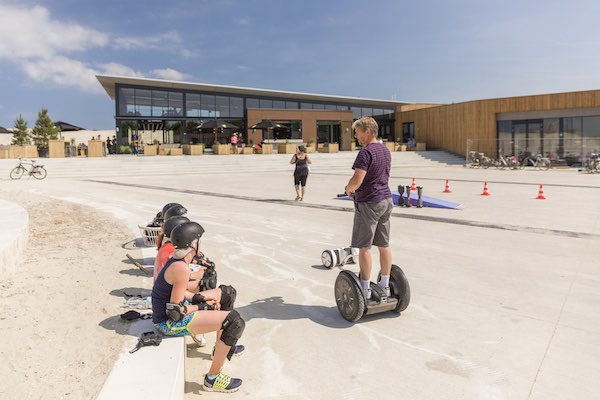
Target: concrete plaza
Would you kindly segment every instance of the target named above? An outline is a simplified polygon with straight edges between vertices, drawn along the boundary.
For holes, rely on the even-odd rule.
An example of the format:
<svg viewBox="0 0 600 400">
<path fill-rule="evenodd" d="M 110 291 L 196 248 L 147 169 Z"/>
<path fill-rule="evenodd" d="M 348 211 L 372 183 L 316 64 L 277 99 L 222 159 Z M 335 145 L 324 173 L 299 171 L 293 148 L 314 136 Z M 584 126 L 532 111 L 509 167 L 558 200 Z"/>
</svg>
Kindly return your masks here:
<svg viewBox="0 0 600 400">
<path fill-rule="evenodd" d="M 246 354 L 225 365 L 225 371 L 245 381 L 239 392 L 226 398 L 346 399 L 591 399 L 600 397 L 600 271 L 599 267 L 600 223 L 600 175 L 584 175 L 574 170 L 522 171 L 477 170 L 434 162 L 437 153 L 394 153 L 391 185 L 408 184 L 413 176 L 427 195 L 462 203 L 462 210 L 395 208 L 391 234 L 394 262 L 403 268 L 413 291 L 411 305 L 400 315 L 389 313 L 368 316 L 353 325 L 341 318 L 334 301 L 333 284 L 340 269 L 328 270 L 319 265 L 322 250 L 349 244 L 352 225 L 352 203 L 335 199 L 350 177 L 354 151 L 335 154 L 315 154 L 305 202 L 295 202 L 288 155 L 267 155 L 152 157 L 115 156 L 102 159 L 43 159 L 49 177 L 42 181 L 25 178 L 17 182 L 7 179 L 15 160 L 0 160 L 0 184 L 4 192 L 27 192 L 85 205 L 107 212 L 130 228 L 132 239 L 140 235 L 136 225 L 148 222 L 166 202 L 181 202 L 206 230 L 202 243 L 203 251 L 216 262 L 220 281 L 238 288 L 237 308 L 248 324 L 241 342 L 247 347 Z M 221 398 L 201 391 L 201 374 L 208 370 L 213 334 L 209 334 L 209 347 L 199 349 L 189 343 L 186 364 L 186 397 Z M 149 248 L 135 253 L 149 264 L 155 252 Z M 543 184 L 547 200 L 535 200 L 539 184 Z M 150 288 L 151 278 L 139 277 L 139 288 Z M 445 179 L 449 179 L 453 194 L 442 194 Z M 489 182 L 490 197 L 481 196 L 484 180 Z"/>
</svg>

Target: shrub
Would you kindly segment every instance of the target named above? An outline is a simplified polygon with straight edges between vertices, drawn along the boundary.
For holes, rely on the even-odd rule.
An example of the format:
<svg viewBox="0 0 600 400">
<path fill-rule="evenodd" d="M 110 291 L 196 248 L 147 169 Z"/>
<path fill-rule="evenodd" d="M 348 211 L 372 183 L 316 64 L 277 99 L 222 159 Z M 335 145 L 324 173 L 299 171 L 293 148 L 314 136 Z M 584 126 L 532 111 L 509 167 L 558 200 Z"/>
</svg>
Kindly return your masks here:
<svg viewBox="0 0 600 400">
<path fill-rule="evenodd" d="M 130 146 L 125 145 L 121 145 L 119 148 L 119 152 L 122 154 L 131 154 L 132 152 L 132 150 Z"/>
</svg>

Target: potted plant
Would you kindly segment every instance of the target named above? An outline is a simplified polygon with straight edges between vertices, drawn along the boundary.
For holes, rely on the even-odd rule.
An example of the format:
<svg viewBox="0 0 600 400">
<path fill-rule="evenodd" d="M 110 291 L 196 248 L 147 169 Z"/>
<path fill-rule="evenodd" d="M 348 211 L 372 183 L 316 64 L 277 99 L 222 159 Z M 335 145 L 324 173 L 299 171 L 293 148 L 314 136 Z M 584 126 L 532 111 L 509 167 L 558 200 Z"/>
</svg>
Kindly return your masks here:
<svg viewBox="0 0 600 400">
<path fill-rule="evenodd" d="M 311 138 L 312 139 L 307 140 L 306 152 L 308 153 L 312 153 L 316 152 L 315 140 Z"/>
<path fill-rule="evenodd" d="M 287 138 L 284 143 L 280 143 L 278 146 L 278 153 L 281 154 L 292 154 L 296 152 L 296 145 L 292 143 L 291 144 Z"/>
</svg>

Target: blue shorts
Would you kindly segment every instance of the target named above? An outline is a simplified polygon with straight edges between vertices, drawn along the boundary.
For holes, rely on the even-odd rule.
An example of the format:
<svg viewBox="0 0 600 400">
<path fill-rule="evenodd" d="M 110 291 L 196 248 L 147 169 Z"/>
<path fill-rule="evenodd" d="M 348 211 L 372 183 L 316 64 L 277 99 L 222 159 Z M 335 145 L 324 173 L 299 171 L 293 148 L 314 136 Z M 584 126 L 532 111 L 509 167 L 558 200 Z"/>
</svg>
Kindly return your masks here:
<svg viewBox="0 0 600 400">
<path fill-rule="evenodd" d="M 192 322 L 196 316 L 197 312 L 192 313 L 184 316 L 184 318 L 178 322 L 174 322 L 170 320 L 154 324 L 155 328 L 161 333 L 167 336 L 182 336 L 189 335 L 193 336 L 195 335 L 188 327 Z"/>
</svg>

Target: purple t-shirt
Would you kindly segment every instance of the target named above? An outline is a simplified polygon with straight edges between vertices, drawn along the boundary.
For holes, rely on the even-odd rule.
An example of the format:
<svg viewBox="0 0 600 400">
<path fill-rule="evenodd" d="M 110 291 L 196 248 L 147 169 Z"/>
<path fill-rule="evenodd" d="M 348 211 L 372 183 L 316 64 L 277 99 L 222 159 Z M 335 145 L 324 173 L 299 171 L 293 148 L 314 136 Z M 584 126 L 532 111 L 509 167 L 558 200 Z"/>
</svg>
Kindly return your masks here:
<svg viewBox="0 0 600 400">
<path fill-rule="evenodd" d="M 353 165 L 352 169 L 361 169 L 367 171 L 363 182 L 359 188 L 355 191 L 355 200 L 358 202 L 378 202 L 392 197 L 389 185 L 389 180 L 391 164 L 391 153 L 383 144 L 376 142 L 363 147 L 359 153 Z"/>
</svg>

